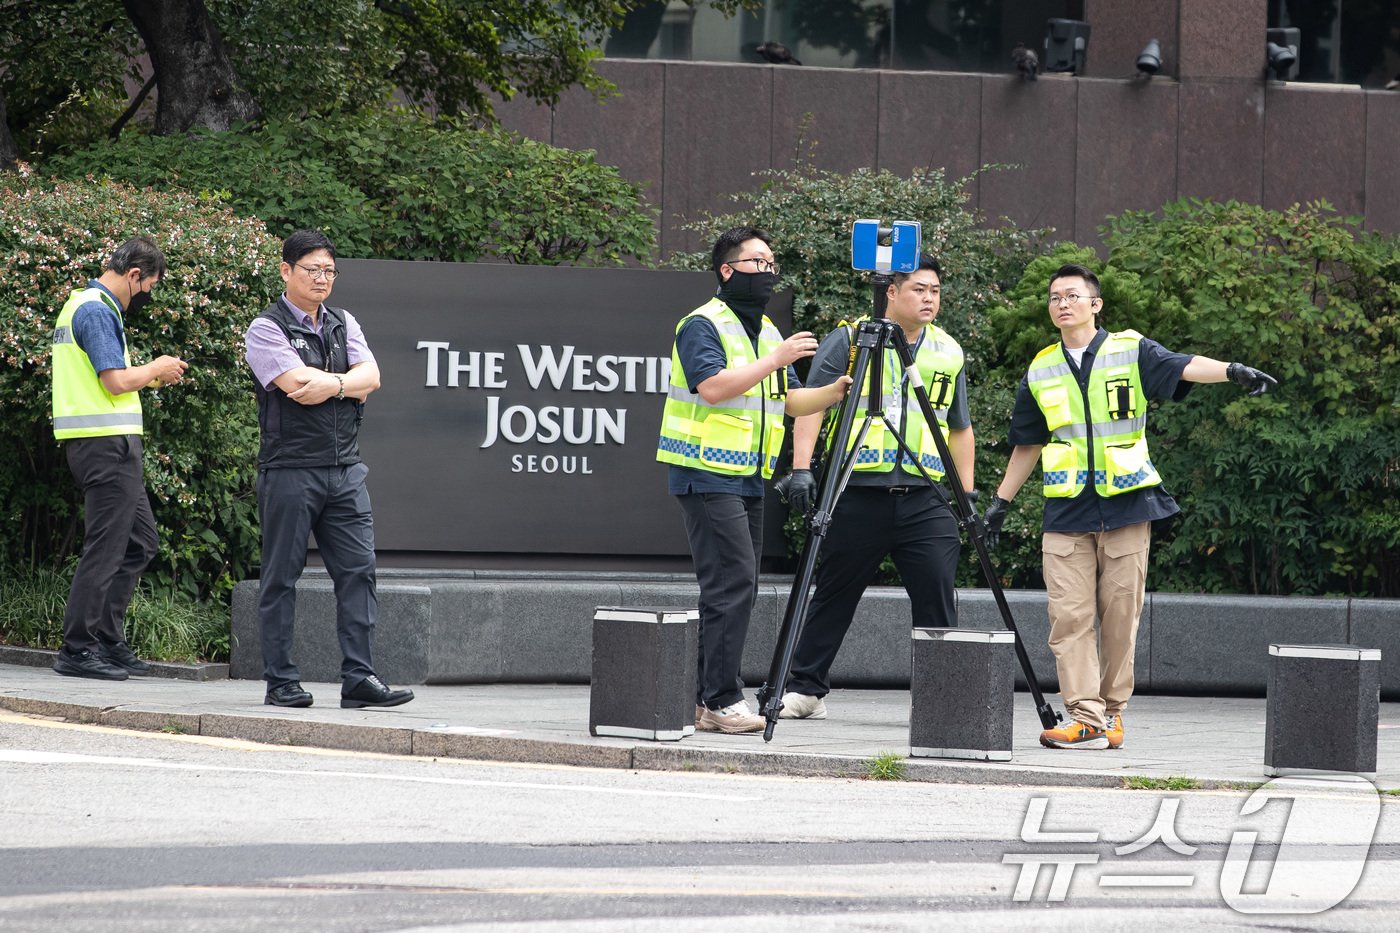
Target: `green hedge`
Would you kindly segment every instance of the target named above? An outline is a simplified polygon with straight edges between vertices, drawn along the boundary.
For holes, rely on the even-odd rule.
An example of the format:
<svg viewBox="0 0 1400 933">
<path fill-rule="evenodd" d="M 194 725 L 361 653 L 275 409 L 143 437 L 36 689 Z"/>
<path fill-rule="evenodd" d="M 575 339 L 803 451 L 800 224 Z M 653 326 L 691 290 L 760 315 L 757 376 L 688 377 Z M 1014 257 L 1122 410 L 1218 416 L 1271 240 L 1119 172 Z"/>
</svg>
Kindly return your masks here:
<svg viewBox="0 0 1400 933">
<path fill-rule="evenodd" d="M 249 322 L 280 290 L 280 243 L 257 221 L 237 218 L 227 207 L 188 195 L 156 192 L 105 182 L 62 182 L 24 175 L 0 174 L 0 345 L 0 438 L 8 455 L 0 463 L 0 563 L 14 573 L 36 568 L 59 569 L 82 546 L 81 500 L 51 428 L 50 334 L 58 311 L 70 292 L 97 275 L 114 247 L 132 235 L 148 232 L 163 247 L 169 267 L 149 306 L 125 324 L 133 361 L 168 353 L 187 359 L 191 365 L 181 385 L 144 392 L 146 473 L 160 535 L 160 552 L 145 577 L 158 588 L 202 599 L 227 597 L 233 583 L 248 576 L 259 552 L 254 482 L 257 441 L 256 410 L 243 357 L 242 336 Z"/>
<path fill-rule="evenodd" d="M 240 215 L 260 218 L 277 237 L 310 225 L 326 230 L 343 256 L 380 259 L 459 261 L 496 260 L 528 264 L 615 264 L 652 257 L 656 239 L 655 212 L 642 204 L 638 187 L 620 178 L 615 168 L 598 163 L 593 152 L 560 149 L 495 128 L 475 129 L 447 120 L 433 121 L 405 110 L 334 116 L 313 120 L 285 119 L 237 131 L 154 138 L 133 133 L 48 159 L 43 170 L 68 178 L 94 177 L 224 199 Z"/>
</svg>

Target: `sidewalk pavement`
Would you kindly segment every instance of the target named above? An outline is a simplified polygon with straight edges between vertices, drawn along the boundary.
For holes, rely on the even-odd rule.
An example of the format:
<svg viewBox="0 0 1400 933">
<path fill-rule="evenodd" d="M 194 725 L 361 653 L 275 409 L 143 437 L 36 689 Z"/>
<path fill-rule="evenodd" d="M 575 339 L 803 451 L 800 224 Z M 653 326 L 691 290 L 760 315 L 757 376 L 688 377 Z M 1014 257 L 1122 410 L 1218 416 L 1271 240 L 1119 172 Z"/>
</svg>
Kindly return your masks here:
<svg viewBox="0 0 1400 933">
<path fill-rule="evenodd" d="M 866 760 L 885 752 L 908 755 L 910 696 L 904 690 L 837 690 L 827 697 L 827 721 L 778 721 L 771 743 L 761 736 L 699 733 L 671 742 L 591 737 L 588 732 L 590 693 L 587 685 L 534 685 L 516 684 L 415 686 L 414 702 L 388 710 L 340 710 L 338 684 L 304 684 L 317 698 L 310 709 L 287 709 L 263 705 L 263 683 L 244 680 L 191 680 L 149 677 L 110 682 L 60 676 L 45 668 L 0 663 L 0 707 L 17 713 L 151 731 L 165 731 L 282 744 L 397 754 L 635 769 L 691 770 L 856 778 L 866 776 Z M 1187 778 L 1173 787 L 1234 788 L 1264 783 L 1265 700 L 1261 698 L 1135 696 L 1125 713 L 1126 743 L 1118 750 L 1047 750 L 1038 744 L 1040 725 L 1028 693 L 1017 693 L 1012 757 L 1009 762 L 979 762 L 922 758 L 906 759 L 906 780 L 958 783 L 1117 787 L 1134 786 L 1134 779 Z M 1380 710 L 1377 787 L 1400 789 L 1400 703 L 1382 703 Z"/>
</svg>

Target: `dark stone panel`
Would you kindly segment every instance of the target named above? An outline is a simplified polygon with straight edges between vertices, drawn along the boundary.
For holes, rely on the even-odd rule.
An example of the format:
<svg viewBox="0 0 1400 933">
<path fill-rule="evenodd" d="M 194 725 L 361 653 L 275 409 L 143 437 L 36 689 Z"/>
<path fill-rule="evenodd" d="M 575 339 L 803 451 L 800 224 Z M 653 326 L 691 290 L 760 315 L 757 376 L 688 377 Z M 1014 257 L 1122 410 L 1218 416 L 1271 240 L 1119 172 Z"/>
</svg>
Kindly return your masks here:
<svg viewBox="0 0 1400 933">
<path fill-rule="evenodd" d="M 1221 201 L 1233 199 L 1258 204 L 1262 194 L 1264 118 L 1264 87 L 1257 81 L 1193 81 L 1179 85 L 1179 134 L 1177 144 L 1177 196 L 1209 198 Z"/>
<path fill-rule="evenodd" d="M 1178 120 L 1178 84 L 1170 81 L 1132 82 L 1083 79 L 1079 83 L 1078 124 L 1079 149 L 1076 170 L 1075 241 L 1087 245 L 1100 246 L 1098 229 L 1108 215 L 1131 209 L 1154 210 L 1175 198 L 1177 172 L 1175 144 Z"/>
<path fill-rule="evenodd" d="M 775 68 L 772 73 L 773 91 L 772 152 L 774 166 L 789 168 L 800 158 L 826 170 L 845 172 L 876 165 L 877 112 L 879 75 L 874 71 L 827 68 Z"/>
<path fill-rule="evenodd" d="M 1160 42 L 1162 65 L 1159 76 L 1177 76 L 1179 67 L 1178 54 L 1179 0 L 1085 0 L 1085 20 L 1091 24 L 1091 35 L 1087 51 L 1085 76 L 1108 78 L 1130 77 L 1136 74 L 1136 61 L 1149 39 L 1156 38 Z"/>
<path fill-rule="evenodd" d="M 1026 82 L 1017 77 L 983 76 L 981 156 L 984 163 L 1014 164 L 1020 167 L 993 171 L 983 176 L 979 186 L 979 206 L 991 223 L 1004 216 L 1019 226 L 1029 228 L 1053 226 L 1061 239 L 1070 237 L 1074 230 L 1076 145 L 1076 109 L 1078 78 L 1050 74 L 1035 82 Z"/>
<path fill-rule="evenodd" d="M 1400 600 L 1352 599 L 1350 603 L 1350 627 L 1347 642 L 1359 647 L 1380 649 L 1380 688 L 1383 696 L 1389 700 L 1400 699 Z"/>
<path fill-rule="evenodd" d="M 1016 665 L 1014 637 L 1009 632 L 941 628 L 915 630 L 912 645 L 910 756 L 1006 761 L 1011 759 L 1014 715 L 1014 672 Z"/>
<path fill-rule="evenodd" d="M 1157 691 L 1209 692 L 1215 690 L 1256 694 L 1264 692 L 1268 678 L 1269 644 L 1336 644 L 1345 642 L 1347 627 L 1347 599 L 1151 594 L 1151 685 Z"/>
<path fill-rule="evenodd" d="M 506 129 L 517 132 L 524 136 L 548 143 L 553 142 L 553 110 L 547 105 L 540 104 L 521 95 L 517 95 L 514 99 L 508 102 L 495 102 L 495 111 L 501 125 Z"/>
<path fill-rule="evenodd" d="M 1179 37 L 1180 63 L 1178 73 L 1182 79 L 1232 77 L 1257 79 L 1264 69 L 1267 17 L 1267 0 L 1179 0 Z"/>
<path fill-rule="evenodd" d="M 1396 169 L 1400 160 L 1400 94 L 1393 91 L 1374 91 L 1365 93 L 1366 111 L 1366 146 L 1365 213 L 1367 229 L 1400 235 L 1400 172 Z"/>
<path fill-rule="evenodd" d="M 660 179 L 662 171 L 664 82 L 664 63 L 628 62 L 601 62 L 598 71 L 618 86 L 618 95 L 600 98 L 576 87 L 565 94 L 554 111 L 554 144 L 569 149 L 594 149 L 601 162 L 618 167 L 623 177 L 638 183 L 649 183 L 645 194 L 659 205 L 660 191 L 654 181 Z"/>
<path fill-rule="evenodd" d="M 1261 203 L 1270 209 L 1283 209 L 1296 202 L 1325 198 L 1342 214 L 1359 214 L 1365 209 L 1366 142 L 1363 130 L 1366 124 L 1366 94 L 1355 90 L 1325 85 L 1273 84 L 1266 89 L 1263 189 Z"/>
<path fill-rule="evenodd" d="M 982 78 L 975 74 L 880 72 L 879 98 L 878 166 L 905 176 L 915 169 L 941 168 L 949 181 L 969 176 L 981 166 Z M 968 189 L 973 205 L 977 199 L 977 183 L 974 179 Z"/>
<path fill-rule="evenodd" d="M 683 222 L 699 219 L 704 211 L 722 212 L 736 209 L 727 194 L 754 191 L 759 181 L 753 174 L 772 165 L 771 136 L 765 129 L 771 124 L 773 67 L 765 66 L 714 64 L 669 63 L 665 64 L 665 140 L 662 186 L 663 223 L 662 254 L 696 250 L 705 246 L 695 234 L 678 229 Z"/>
<path fill-rule="evenodd" d="M 601 99 L 584 90 L 576 88 L 566 92 L 555 109 L 553 143 L 571 149 L 594 149 L 600 162 L 617 167 L 622 177 L 641 186 L 643 197 L 658 210 L 662 207 L 663 125 L 665 64 L 660 62 L 606 61 L 598 65 L 598 72 L 617 86 L 619 94 Z M 661 221 L 657 218 L 657 237 L 659 242 Z"/>
</svg>

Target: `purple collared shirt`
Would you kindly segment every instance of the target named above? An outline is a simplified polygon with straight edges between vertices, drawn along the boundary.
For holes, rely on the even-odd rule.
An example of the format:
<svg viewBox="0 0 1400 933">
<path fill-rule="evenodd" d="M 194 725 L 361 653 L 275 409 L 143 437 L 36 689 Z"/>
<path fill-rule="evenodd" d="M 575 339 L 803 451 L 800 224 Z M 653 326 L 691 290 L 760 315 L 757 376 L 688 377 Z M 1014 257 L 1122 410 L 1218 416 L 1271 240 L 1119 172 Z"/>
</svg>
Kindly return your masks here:
<svg viewBox="0 0 1400 933">
<path fill-rule="evenodd" d="M 270 389 L 279 376 L 305 364 L 290 344 L 281 328 L 270 320 L 260 317 L 253 320 L 245 335 L 245 357 L 255 376 L 264 387 Z M 361 327 L 350 312 L 343 311 L 346 329 L 347 364 L 351 367 L 364 362 L 374 363 L 375 359 L 367 344 Z M 287 300 L 285 293 L 278 299 L 305 323 L 310 324 L 310 315 Z M 323 336 L 324 314 L 318 313 L 314 329 Z"/>
</svg>

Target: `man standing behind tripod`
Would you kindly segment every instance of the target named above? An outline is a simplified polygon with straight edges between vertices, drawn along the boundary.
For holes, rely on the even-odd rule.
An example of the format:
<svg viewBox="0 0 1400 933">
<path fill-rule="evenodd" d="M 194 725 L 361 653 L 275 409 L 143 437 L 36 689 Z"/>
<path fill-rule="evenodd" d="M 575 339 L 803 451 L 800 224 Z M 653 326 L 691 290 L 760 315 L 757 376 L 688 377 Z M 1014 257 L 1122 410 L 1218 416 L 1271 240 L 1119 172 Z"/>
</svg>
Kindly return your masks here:
<svg viewBox="0 0 1400 933">
<path fill-rule="evenodd" d="M 939 495 L 902 451 L 878 412 L 858 454 L 848 487 L 838 498 L 815 577 L 816 589 L 795 653 L 780 716 L 785 719 L 825 719 L 824 696 L 830 691 L 829 672 L 863 594 L 887 554 L 892 557 L 909 596 L 915 628 L 956 626 L 954 579 L 960 551 L 959 530 L 945 494 Z M 886 416 L 935 482 L 946 474 L 931 432 L 943 430 L 961 483 L 971 494 L 975 451 L 967 404 L 963 351 L 935 322 L 941 304 L 941 269 L 936 259 L 923 254 L 915 272 L 895 275 L 887 290 L 887 317 L 904 332 L 939 424 L 928 426 L 896 350 L 886 347 L 880 367 Z M 786 495 L 795 512 L 805 513 L 817 488 L 810 467 L 822 420 L 820 414 L 797 419 L 794 428 L 793 472 L 786 482 Z M 839 327 L 824 339 L 808 374 L 811 386 L 828 385 L 848 371 L 855 327 Z M 870 374 L 860 388 L 854 425 L 847 446 L 853 445 L 870 401 Z M 838 468 L 843 452 L 826 451 L 830 468 Z"/>
<path fill-rule="evenodd" d="M 669 464 L 668 490 L 680 503 L 699 584 L 700 637 L 696 728 L 705 732 L 744 733 L 762 731 L 766 720 L 752 713 L 744 698 L 740 664 L 756 590 L 762 546 L 763 481 L 772 476 L 785 432 L 784 413 L 799 415 L 816 412 L 840 401 L 850 380 L 837 381 L 823 389 L 802 389 L 790 363 L 816 352 L 817 342 L 810 332 L 799 332 L 784 340 L 764 312 L 779 278 L 767 234 L 748 226 L 723 232 L 712 248 L 712 267 L 720 284 L 716 297 L 680 320 L 672 353 L 671 381 L 658 444 L 657 460 Z"/>
</svg>

